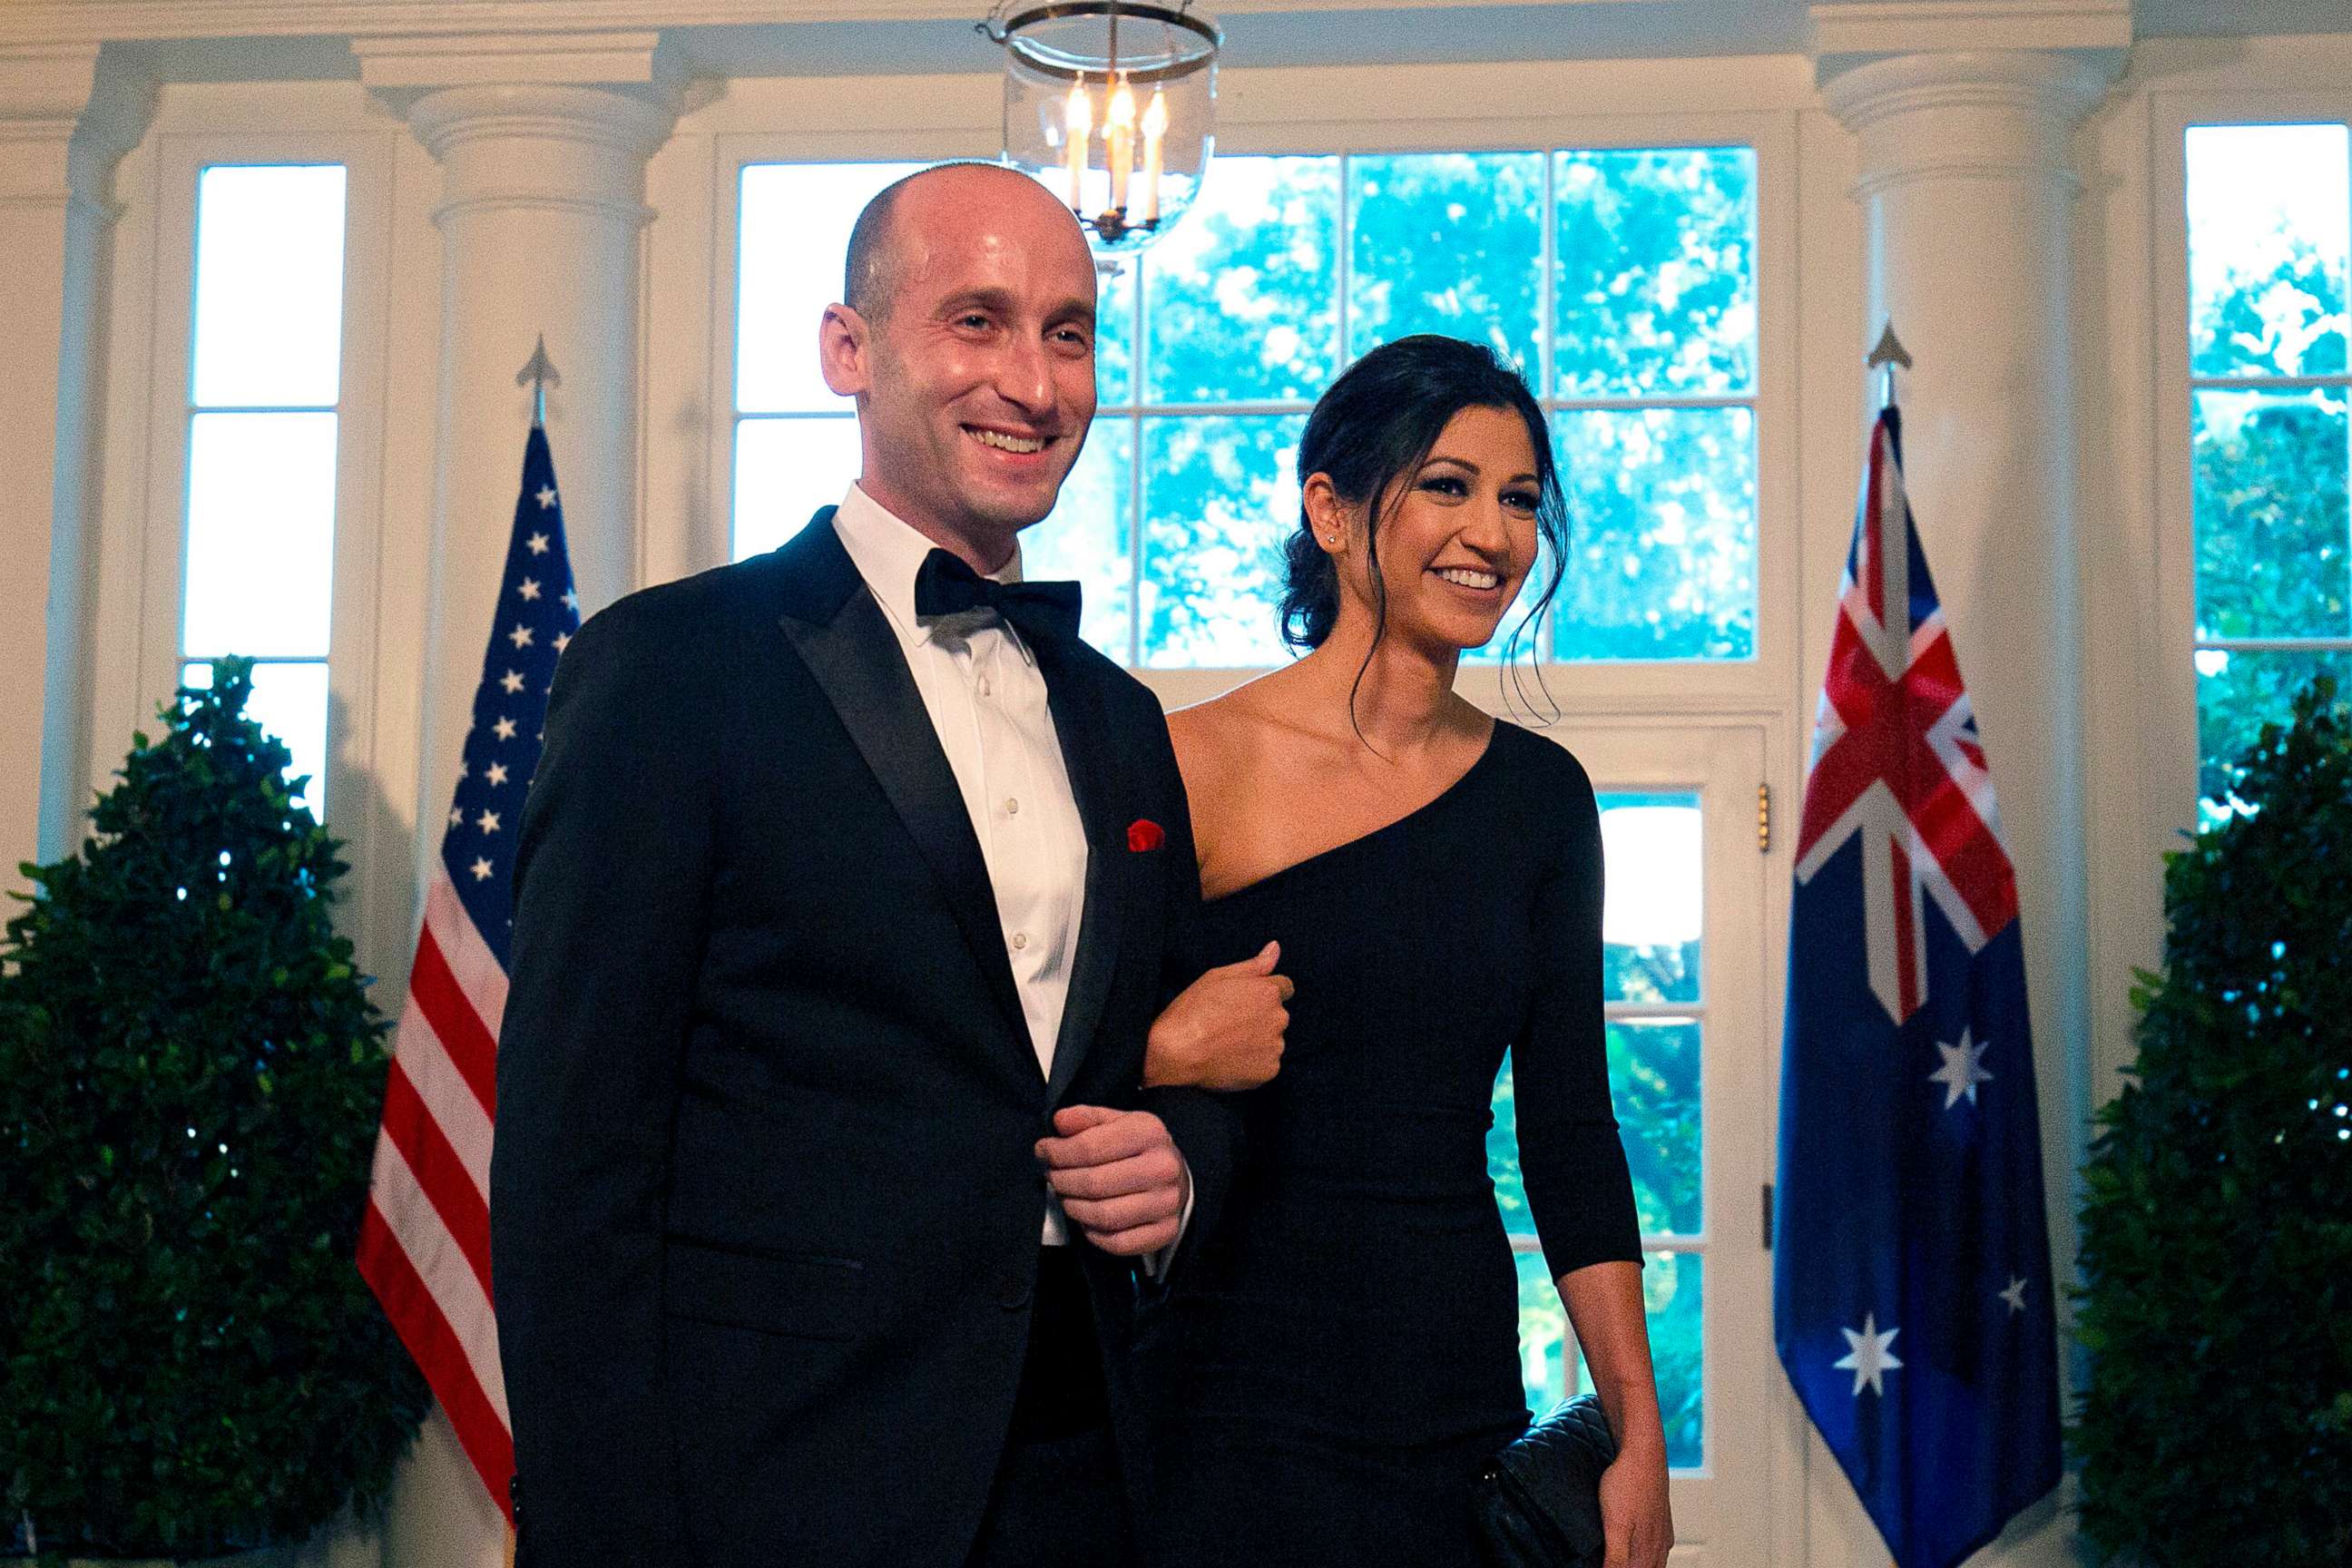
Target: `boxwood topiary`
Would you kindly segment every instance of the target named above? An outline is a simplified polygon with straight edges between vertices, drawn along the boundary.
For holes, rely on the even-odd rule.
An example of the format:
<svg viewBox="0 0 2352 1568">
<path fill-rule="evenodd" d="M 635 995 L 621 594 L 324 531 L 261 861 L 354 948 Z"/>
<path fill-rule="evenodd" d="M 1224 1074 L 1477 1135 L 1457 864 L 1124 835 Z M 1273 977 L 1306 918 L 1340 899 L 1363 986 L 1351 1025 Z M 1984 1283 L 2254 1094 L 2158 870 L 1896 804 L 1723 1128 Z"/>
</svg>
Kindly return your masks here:
<svg viewBox="0 0 2352 1568">
<path fill-rule="evenodd" d="M 2339 1568 L 2352 1561 L 2352 727 L 2324 680 L 2296 699 L 2291 728 L 2269 727 L 2232 771 L 2233 811 L 2168 860 L 2166 973 L 2141 975 L 2137 1064 L 2120 1095 L 2100 1111 L 2083 1209 L 2079 1331 L 2093 1370 L 2072 1440 L 2081 1461 L 2082 1531 L 2100 1550 L 2158 1568 Z"/>
<path fill-rule="evenodd" d="M 343 865 L 337 842 L 289 796 L 287 749 L 246 715 L 251 662 L 220 660 L 207 689 L 182 689 L 153 744 L 143 734 L 93 816 L 97 835 L 72 858 L 24 869 L 38 887 L 0 946 L 0 1492 L 46 1554 L 193 1558 L 308 1537 L 345 1507 L 378 1500 L 427 1406 L 425 1387 L 359 1277 L 352 1258 L 386 1071 L 383 1029 L 330 912 Z"/>
</svg>

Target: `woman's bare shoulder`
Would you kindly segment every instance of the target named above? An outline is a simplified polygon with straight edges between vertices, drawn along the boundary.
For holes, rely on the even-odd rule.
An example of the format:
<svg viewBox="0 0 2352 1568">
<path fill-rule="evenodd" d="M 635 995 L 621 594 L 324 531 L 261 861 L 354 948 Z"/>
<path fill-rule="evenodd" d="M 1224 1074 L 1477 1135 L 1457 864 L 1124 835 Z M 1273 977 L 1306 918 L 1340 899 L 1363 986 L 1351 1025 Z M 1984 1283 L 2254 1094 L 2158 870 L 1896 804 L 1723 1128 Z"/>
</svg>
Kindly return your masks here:
<svg viewBox="0 0 2352 1568">
<path fill-rule="evenodd" d="M 1168 723 L 1179 760 L 1189 774 L 1195 762 L 1228 765 L 1260 745 L 1265 726 L 1265 696 L 1259 689 L 1264 680 L 1250 681 L 1212 699 L 1169 714 Z"/>
</svg>

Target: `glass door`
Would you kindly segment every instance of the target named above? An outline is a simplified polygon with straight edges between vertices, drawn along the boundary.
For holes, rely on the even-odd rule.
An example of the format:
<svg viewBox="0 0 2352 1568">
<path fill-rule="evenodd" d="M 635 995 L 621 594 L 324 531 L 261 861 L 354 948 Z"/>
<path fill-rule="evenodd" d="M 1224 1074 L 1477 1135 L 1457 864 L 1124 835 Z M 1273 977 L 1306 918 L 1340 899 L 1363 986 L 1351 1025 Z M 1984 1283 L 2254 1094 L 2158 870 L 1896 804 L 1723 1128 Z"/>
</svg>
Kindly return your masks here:
<svg viewBox="0 0 2352 1568">
<path fill-rule="evenodd" d="M 1570 718 L 1543 731 L 1581 760 L 1599 795 L 1607 879 L 1603 936 L 1608 1045 L 1613 1096 L 1643 1228 L 1650 1331 L 1672 1468 L 1679 1563 L 1762 1564 L 1770 1552 L 1766 1496 L 1771 1312 L 1760 1194 L 1770 1174 L 1771 1134 L 1763 932 L 1772 916 L 1759 805 L 1764 752 L 1762 728 L 1753 723 L 1590 721 Z M 1531 1407 L 1539 1412 L 1584 1384 L 1557 1289 L 1548 1276 L 1519 1181 L 1508 1063 L 1497 1085 L 1489 1162 L 1521 1269 L 1521 1354 Z"/>
</svg>

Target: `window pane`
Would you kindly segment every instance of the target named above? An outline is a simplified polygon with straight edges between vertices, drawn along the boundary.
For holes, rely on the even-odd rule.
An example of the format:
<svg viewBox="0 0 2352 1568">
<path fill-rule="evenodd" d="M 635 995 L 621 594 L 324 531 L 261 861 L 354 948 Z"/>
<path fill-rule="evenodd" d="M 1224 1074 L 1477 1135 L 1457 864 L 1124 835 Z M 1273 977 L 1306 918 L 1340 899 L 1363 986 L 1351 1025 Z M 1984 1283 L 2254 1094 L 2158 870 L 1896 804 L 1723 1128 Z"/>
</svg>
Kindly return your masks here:
<svg viewBox="0 0 2352 1568">
<path fill-rule="evenodd" d="M 733 558 L 739 561 L 776 548 L 801 530 L 819 508 L 839 503 L 862 468 L 857 426 L 854 417 L 834 418 L 748 418 L 738 421 L 733 499 Z"/>
<path fill-rule="evenodd" d="M 2347 174 L 2347 132 L 2341 124 L 2191 127 L 2186 140 L 2192 372 L 2200 375 L 2255 374 L 2313 375 L 2342 374 L 2347 366 L 2347 256 L 2352 252 L 2352 174 Z"/>
<path fill-rule="evenodd" d="M 1135 397 L 1134 371 L 1139 274 L 1135 259 L 1131 258 L 1113 276 L 1097 275 L 1097 314 L 1096 353 L 1098 408 L 1131 406 Z"/>
<path fill-rule="evenodd" d="M 1145 256 L 1150 343 L 1146 397 L 1153 402 L 1309 400 L 1318 396 L 1339 370 L 1336 248 L 1339 237 L 1339 158 L 1223 157 L 1217 160 L 1191 214 Z"/>
<path fill-rule="evenodd" d="M 823 310 L 843 297 L 843 264 L 851 230 L 863 205 L 887 184 L 926 165 L 914 163 L 746 164 L 740 182 L 736 408 L 741 413 L 847 410 L 850 405 L 826 389 L 819 372 L 816 347 Z"/>
<path fill-rule="evenodd" d="M 288 747 L 292 758 L 285 774 L 289 781 L 307 778 L 309 784 L 294 796 L 323 821 L 327 796 L 327 732 L 330 703 L 328 666 L 323 660 L 256 664 L 246 713 Z M 208 689 L 213 673 L 209 663 L 190 663 L 183 667 L 182 685 Z"/>
<path fill-rule="evenodd" d="M 2208 650 L 2198 653 L 2200 768 L 2200 795 L 2210 803 L 2227 799 L 2237 760 L 2255 742 L 2264 723 L 2284 724 L 2290 721 L 2293 698 L 2314 676 L 2333 675 L 2340 692 L 2352 695 L 2352 649 L 2335 650 Z"/>
<path fill-rule="evenodd" d="M 197 216 L 193 399 L 199 405 L 332 405 L 338 404 L 346 172 L 341 165 L 209 167 L 200 175 Z"/>
<path fill-rule="evenodd" d="M 323 656 L 328 650 L 331 596 L 338 416 L 331 413 L 198 415 L 191 422 L 183 650 L 185 655 Z"/>
<path fill-rule="evenodd" d="M 1020 535 L 1024 576 L 1032 579 L 1066 578 L 1079 581 L 1083 591 L 1082 637 L 1118 663 L 1129 663 L 1133 588 L 1129 521 L 1132 513 L 1134 426 L 1129 419 L 1097 420 L 1051 515 Z"/>
<path fill-rule="evenodd" d="M 2351 633 L 2352 558 L 2347 558 L 2347 430 L 2346 394 L 2337 389 L 2298 393 L 2200 391 L 2192 394 L 2199 635 L 2212 637 L 2344 637 Z"/>
<path fill-rule="evenodd" d="M 1612 1020 L 1606 1026 L 1612 1100 L 1633 1178 L 1637 1215 L 1645 1236 L 1698 1236 L 1703 1230 L 1701 1078 L 1702 1029 L 1696 1020 Z M 1487 1144 L 1489 1173 L 1507 1232 L 1533 1237 L 1539 1233 L 1528 1202 L 1516 1131 L 1515 1074 L 1507 1053 L 1495 1088 Z"/>
<path fill-rule="evenodd" d="M 1611 1020 L 1607 1031 L 1612 1099 L 1633 1184 L 1637 1211 L 1644 1235 L 1699 1235 L 1703 1229 L 1702 1060 L 1702 1026 L 1696 1020 Z"/>
<path fill-rule="evenodd" d="M 1717 659 L 1752 657 L 1756 607 L 1756 492 L 1753 414 L 1745 407 L 1563 412 L 1554 418 L 1570 525 L 1568 571 L 1554 612 L 1556 657 L 1561 659 Z"/>
<path fill-rule="evenodd" d="M 1350 261 L 1350 361 L 1376 345 L 1414 333 L 1434 332 L 1486 343 L 1537 377 L 1541 315 L 1542 153 L 1418 153 L 1357 157 L 1349 161 Z"/>
<path fill-rule="evenodd" d="M 1152 417 L 1144 420 L 1145 552 L 1140 606 L 1143 663 L 1164 667 L 1230 668 L 1279 664 L 1286 659 L 1276 615 L 1283 582 L 1282 542 L 1297 527 L 1299 500 L 1295 465 L 1303 416 Z"/>
<path fill-rule="evenodd" d="M 1704 1465 L 1703 1312 L 1703 1256 L 1694 1253 L 1660 1251 L 1644 1257 L 1643 1284 L 1647 1321 L 1671 1469 L 1694 1470 Z M 1566 1363 L 1567 1318 L 1539 1253 L 1517 1253 L 1520 1291 L 1520 1341 L 1523 1376 L 1530 1409 L 1539 1415 L 1573 1393 L 1591 1389 L 1591 1381 L 1580 1356 L 1572 1368 Z"/>
<path fill-rule="evenodd" d="M 1555 371 L 1559 395 L 1747 392 L 1755 386 L 1755 154 L 1750 148 L 1613 152 L 1570 151 L 1557 153 L 1555 182 L 1557 259 Z"/>
<path fill-rule="evenodd" d="M 1601 796 L 1601 823 L 1607 870 L 1603 927 L 1605 999 L 1633 1004 L 1689 1003 L 1700 1000 L 1703 910 L 1701 815 L 1695 794 L 1610 794 Z"/>
</svg>

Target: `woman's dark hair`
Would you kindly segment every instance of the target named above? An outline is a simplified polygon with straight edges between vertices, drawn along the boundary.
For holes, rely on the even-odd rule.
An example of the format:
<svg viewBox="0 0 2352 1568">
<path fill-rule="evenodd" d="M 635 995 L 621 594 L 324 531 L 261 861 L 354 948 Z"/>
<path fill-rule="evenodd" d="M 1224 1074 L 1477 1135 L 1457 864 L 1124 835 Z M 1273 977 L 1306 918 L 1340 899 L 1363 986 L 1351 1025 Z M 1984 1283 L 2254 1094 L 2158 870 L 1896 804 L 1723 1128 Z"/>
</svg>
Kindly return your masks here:
<svg viewBox="0 0 2352 1568">
<path fill-rule="evenodd" d="M 1378 559 L 1381 505 L 1397 479 L 1417 473 L 1450 420 L 1466 408 L 1496 408 L 1517 413 L 1525 423 L 1537 464 L 1538 535 L 1551 570 L 1511 633 L 1506 654 L 1515 655 L 1521 636 L 1550 605 L 1559 588 L 1566 553 L 1566 510 L 1545 416 L 1519 373 L 1485 346 L 1436 334 L 1402 337 L 1367 353 L 1338 378 L 1317 404 L 1306 426 L 1297 461 L 1299 482 L 1325 473 L 1342 500 L 1367 507 L 1367 552 L 1380 626 L 1373 646 L 1385 632 L 1385 594 Z M 1318 542 L 1302 504 L 1299 527 L 1285 545 L 1286 579 L 1280 607 L 1281 636 L 1294 648 L 1317 648 L 1328 638 L 1337 620 L 1340 594 L 1336 565 Z"/>
</svg>

